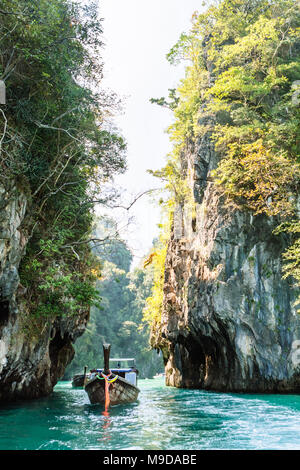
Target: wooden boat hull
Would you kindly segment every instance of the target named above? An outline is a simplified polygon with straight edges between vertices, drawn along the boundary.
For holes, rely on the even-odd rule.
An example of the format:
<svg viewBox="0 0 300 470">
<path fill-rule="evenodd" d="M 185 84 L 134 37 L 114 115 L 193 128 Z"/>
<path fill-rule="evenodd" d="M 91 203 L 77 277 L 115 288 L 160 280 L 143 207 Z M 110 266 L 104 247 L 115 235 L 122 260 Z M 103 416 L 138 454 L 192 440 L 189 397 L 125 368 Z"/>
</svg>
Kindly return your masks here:
<svg viewBox="0 0 300 470">
<path fill-rule="evenodd" d="M 137 399 L 140 391 L 137 387 L 126 380 L 119 376 L 114 382 L 110 384 L 109 389 L 110 405 L 115 405 L 135 402 Z M 88 395 L 91 404 L 101 404 L 105 405 L 105 380 L 100 379 L 96 377 L 88 382 L 85 387 L 85 390 Z"/>
</svg>

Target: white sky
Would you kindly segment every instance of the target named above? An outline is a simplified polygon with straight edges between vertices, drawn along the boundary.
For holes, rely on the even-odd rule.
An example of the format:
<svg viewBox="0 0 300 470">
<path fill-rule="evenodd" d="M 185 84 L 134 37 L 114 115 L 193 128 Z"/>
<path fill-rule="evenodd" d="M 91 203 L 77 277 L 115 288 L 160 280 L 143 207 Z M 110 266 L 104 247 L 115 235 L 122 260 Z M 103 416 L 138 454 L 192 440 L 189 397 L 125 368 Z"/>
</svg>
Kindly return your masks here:
<svg viewBox="0 0 300 470">
<path fill-rule="evenodd" d="M 99 0 L 99 16 L 104 19 L 103 23 L 105 48 L 103 52 L 104 74 L 103 87 L 115 91 L 123 101 L 124 112 L 113 120 L 128 144 L 127 155 L 128 169 L 125 175 L 116 178 L 116 183 L 128 191 L 130 201 L 138 194 L 148 189 L 160 187 L 161 182 L 147 173 L 147 169 L 157 170 L 164 166 L 167 153 L 171 150 L 169 138 L 165 131 L 172 121 L 172 114 L 166 109 L 149 102 L 150 98 L 168 97 L 168 88 L 175 88 L 184 74 L 183 66 L 171 66 L 166 59 L 166 55 L 179 38 L 181 33 L 189 30 L 191 17 L 195 10 L 202 11 L 202 0 Z M 130 209 L 130 216 L 134 216 L 135 222 L 123 235 L 135 257 L 134 264 L 135 266 L 151 247 L 153 238 L 158 235 L 157 225 L 160 221 L 160 210 L 146 194 Z"/>
</svg>

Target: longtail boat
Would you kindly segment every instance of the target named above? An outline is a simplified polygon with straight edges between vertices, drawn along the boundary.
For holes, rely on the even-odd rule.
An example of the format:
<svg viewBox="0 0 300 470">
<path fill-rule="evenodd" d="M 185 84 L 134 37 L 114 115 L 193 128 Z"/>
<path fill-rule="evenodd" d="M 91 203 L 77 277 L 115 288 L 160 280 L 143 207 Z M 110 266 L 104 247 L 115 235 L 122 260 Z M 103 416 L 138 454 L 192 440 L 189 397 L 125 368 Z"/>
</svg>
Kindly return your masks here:
<svg viewBox="0 0 300 470">
<path fill-rule="evenodd" d="M 85 384 L 89 378 L 90 377 L 90 373 L 87 373 L 87 366 L 85 366 L 84 369 L 84 373 L 82 374 L 77 374 L 73 376 L 72 383 L 72 387 L 75 388 L 83 388 Z"/>
<path fill-rule="evenodd" d="M 85 390 L 88 395 L 91 404 L 104 404 L 106 409 L 111 405 L 115 405 L 129 403 L 136 401 L 140 391 L 137 386 L 137 376 L 138 372 L 135 366 L 127 368 L 121 368 L 122 361 L 130 361 L 135 359 L 111 359 L 111 362 L 115 361 L 118 362 L 118 368 L 109 369 L 110 358 L 109 360 L 111 344 L 103 344 L 104 364 L 104 368 L 92 370 L 84 387 Z"/>
</svg>

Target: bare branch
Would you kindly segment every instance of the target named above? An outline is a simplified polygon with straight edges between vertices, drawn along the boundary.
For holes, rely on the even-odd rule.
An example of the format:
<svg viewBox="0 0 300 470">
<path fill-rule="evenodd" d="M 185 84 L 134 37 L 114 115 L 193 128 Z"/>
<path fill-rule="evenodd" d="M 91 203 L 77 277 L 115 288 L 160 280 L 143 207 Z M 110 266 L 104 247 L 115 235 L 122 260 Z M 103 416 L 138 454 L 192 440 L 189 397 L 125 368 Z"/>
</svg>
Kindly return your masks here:
<svg viewBox="0 0 300 470">
<path fill-rule="evenodd" d="M 5 15 L 12 15 L 17 16 L 21 13 L 10 12 L 4 11 L 5 10 L 0 10 L 0 14 Z"/>
<path fill-rule="evenodd" d="M 18 25 L 17 21 L 14 26 L 10 31 L 8 29 L 7 31 L 1 38 L 0 40 L 2 41 L 5 37 L 12 33 L 13 33 L 13 32 L 17 26 Z"/>
<path fill-rule="evenodd" d="M 7 119 L 3 110 L 0 107 L 0 111 L 3 116 L 4 120 L 4 127 L 3 134 L 0 140 L 0 150 L 1 152 L 3 140 L 5 136 L 7 128 Z"/>
<path fill-rule="evenodd" d="M 57 121 L 66 115 L 69 114 L 74 111 L 78 109 L 80 105 L 77 106 L 72 108 L 73 109 L 68 110 L 59 116 L 55 118 L 52 122 L 52 125 Z"/>
<path fill-rule="evenodd" d="M 72 242 L 72 243 L 61 246 L 62 250 L 64 248 L 72 248 L 72 247 L 84 244 L 87 244 L 93 242 L 98 242 L 102 243 L 110 239 L 109 235 L 106 236 L 106 237 L 102 239 L 98 238 L 92 238 L 85 240 Z"/>
<path fill-rule="evenodd" d="M 108 206 L 111 208 L 121 208 L 127 211 L 129 211 L 134 204 L 143 196 L 150 193 L 157 191 L 161 191 L 164 189 L 162 188 L 154 188 L 141 192 L 143 193 L 138 194 L 131 203 L 127 206 L 120 205 Z"/>
<path fill-rule="evenodd" d="M 66 133 L 70 137 L 76 141 L 81 143 L 82 141 L 74 136 L 69 132 L 69 129 L 66 129 L 54 127 L 49 125 L 43 124 L 37 121 L 34 121 L 34 122 L 38 127 L 52 130 L 61 131 Z"/>
</svg>

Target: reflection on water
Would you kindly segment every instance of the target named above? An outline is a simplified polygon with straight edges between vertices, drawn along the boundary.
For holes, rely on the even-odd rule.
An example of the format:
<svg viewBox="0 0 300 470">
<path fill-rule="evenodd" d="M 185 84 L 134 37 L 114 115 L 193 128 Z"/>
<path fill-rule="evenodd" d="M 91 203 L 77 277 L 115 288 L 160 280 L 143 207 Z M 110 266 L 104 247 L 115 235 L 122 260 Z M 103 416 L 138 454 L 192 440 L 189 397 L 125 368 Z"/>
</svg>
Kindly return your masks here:
<svg viewBox="0 0 300 470">
<path fill-rule="evenodd" d="M 109 441 L 112 439 L 112 434 L 110 433 L 112 422 L 109 412 L 106 408 L 102 413 L 103 417 L 102 430 L 102 435 L 103 435 L 102 439 L 99 439 L 99 441 L 104 441 L 102 442 Z"/>
<path fill-rule="evenodd" d="M 70 382 L 59 382 L 51 396 L 33 402 L 10 405 L 0 408 L 0 449 L 143 449 L 147 450 L 172 449 L 300 449 L 300 395 L 258 395 L 224 394 L 193 390 L 181 390 L 164 386 L 163 378 L 150 380 L 140 380 L 139 386 L 141 390 L 138 402 L 126 405 L 113 406 L 106 412 L 101 405 L 91 405 L 84 390 L 72 388 Z"/>
</svg>

